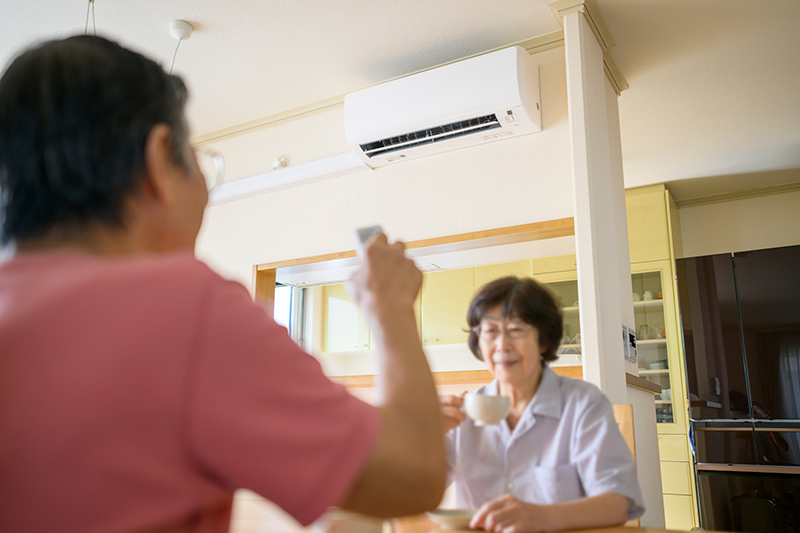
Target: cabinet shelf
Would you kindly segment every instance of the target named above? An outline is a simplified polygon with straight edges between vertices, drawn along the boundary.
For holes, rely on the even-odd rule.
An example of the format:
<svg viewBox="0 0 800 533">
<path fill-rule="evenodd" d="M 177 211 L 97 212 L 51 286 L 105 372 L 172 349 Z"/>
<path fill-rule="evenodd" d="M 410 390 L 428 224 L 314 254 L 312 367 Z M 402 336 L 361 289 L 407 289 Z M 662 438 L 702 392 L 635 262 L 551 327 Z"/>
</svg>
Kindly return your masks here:
<svg viewBox="0 0 800 533">
<path fill-rule="evenodd" d="M 568 307 L 563 307 L 563 311 L 565 316 L 578 316 L 579 314 L 579 307 L 577 306 L 572 306 Z"/>
<path fill-rule="evenodd" d="M 663 307 L 663 299 L 653 299 L 655 300 L 641 301 L 637 301 L 633 302 L 634 310 L 641 308 L 658 307 Z"/>
<path fill-rule="evenodd" d="M 581 356 L 582 352 L 581 348 L 581 344 L 563 344 L 559 346 L 556 354 L 560 356 L 565 355 L 572 355 Z"/>
<path fill-rule="evenodd" d="M 666 343 L 666 339 L 648 339 L 644 340 L 637 340 L 637 346 L 641 346 L 660 345 L 665 345 Z"/>
<path fill-rule="evenodd" d="M 640 369 L 639 372 L 640 375 L 668 375 L 669 373 L 669 369 Z"/>
</svg>

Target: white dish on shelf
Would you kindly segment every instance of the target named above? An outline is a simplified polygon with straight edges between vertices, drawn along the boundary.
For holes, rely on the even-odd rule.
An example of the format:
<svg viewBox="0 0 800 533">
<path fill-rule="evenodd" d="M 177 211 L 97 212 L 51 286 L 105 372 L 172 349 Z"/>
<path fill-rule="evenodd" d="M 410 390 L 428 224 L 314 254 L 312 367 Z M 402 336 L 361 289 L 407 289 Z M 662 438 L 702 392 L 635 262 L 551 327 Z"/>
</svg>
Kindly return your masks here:
<svg viewBox="0 0 800 533">
<path fill-rule="evenodd" d="M 426 513 L 428 517 L 442 529 L 456 530 L 461 529 L 469 529 L 469 523 L 476 511 L 475 509 L 437 509 Z"/>
</svg>

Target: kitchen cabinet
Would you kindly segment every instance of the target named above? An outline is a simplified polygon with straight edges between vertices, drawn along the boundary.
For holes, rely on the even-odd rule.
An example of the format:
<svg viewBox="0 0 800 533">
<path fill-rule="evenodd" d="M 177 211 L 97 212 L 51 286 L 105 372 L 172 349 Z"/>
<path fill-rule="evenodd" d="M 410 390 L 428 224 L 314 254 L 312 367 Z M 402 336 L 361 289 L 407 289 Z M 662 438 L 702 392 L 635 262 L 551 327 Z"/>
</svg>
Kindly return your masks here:
<svg viewBox="0 0 800 533">
<path fill-rule="evenodd" d="M 633 302 L 637 341 L 639 376 L 662 386 L 662 395 L 656 397 L 656 414 L 662 475 L 662 487 L 667 529 L 688 529 L 699 526 L 696 485 L 688 434 L 688 413 L 684 354 L 677 302 L 677 287 L 675 279 L 675 258 L 681 254 L 681 236 L 676 204 L 663 184 L 626 191 L 626 202 L 633 291 L 639 295 L 640 301 Z M 648 291 L 652 296 L 652 300 L 644 300 Z"/>
<path fill-rule="evenodd" d="M 323 302 L 323 352 L 331 353 L 370 350 L 370 330 L 365 316 L 345 290 L 344 283 L 322 286 Z"/>
<path fill-rule="evenodd" d="M 466 343 L 468 337 L 466 315 L 475 289 L 475 268 L 462 268 L 451 270 L 428 272 L 423 275 L 423 283 L 421 293 L 421 334 L 423 345 L 428 346 Z"/>
<path fill-rule="evenodd" d="M 680 416 L 673 407 L 672 392 L 672 383 L 679 385 L 674 392 L 676 400 L 682 397 L 680 383 L 680 361 L 674 357 L 670 361 L 670 354 L 675 354 L 677 350 L 669 340 L 670 335 L 675 338 L 676 323 L 674 313 L 667 308 L 674 304 L 671 291 L 665 291 L 662 282 L 662 277 L 669 269 L 668 261 L 661 263 L 643 263 L 632 266 L 632 288 L 634 295 L 633 303 L 637 341 L 639 376 L 658 384 L 662 389 L 662 394 L 656 398 L 656 419 L 659 424 L 676 424 L 676 417 Z M 676 430 L 681 432 L 686 424 L 682 424 Z"/>
<path fill-rule="evenodd" d="M 499 278 L 512 275 L 520 277 L 530 277 L 532 274 L 532 260 L 523 260 L 483 266 L 475 267 L 475 284 L 474 289 L 476 293 L 484 284 Z"/>
<path fill-rule="evenodd" d="M 562 305 L 564 316 L 562 344 L 557 352 L 559 356 L 573 356 L 570 362 L 581 364 L 580 358 L 582 351 L 582 346 L 580 332 L 580 317 L 578 297 L 578 289 L 576 275 L 571 273 L 541 274 L 533 277 L 544 284 L 551 290 Z M 570 279 L 562 279 L 568 275 Z"/>
<path fill-rule="evenodd" d="M 347 353 L 368 351 L 374 348 L 370 329 L 365 315 L 358 307 L 346 291 L 343 283 L 314 287 L 322 293 L 322 313 L 321 311 L 322 327 L 321 332 L 322 336 L 321 349 L 322 353 Z M 421 303 L 418 295 L 414 305 L 415 316 L 418 329 L 420 328 Z"/>
<path fill-rule="evenodd" d="M 629 246 L 631 263 L 670 259 L 670 253 L 672 241 L 670 233 L 672 229 L 668 215 L 668 206 L 665 196 L 666 190 L 663 185 L 626 190 L 626 209 L 628 221 L 628 230 Z"/>
<path fill-rule="evenodd" d="M 535 277 L 548 276 L 561 272 L 569 272 L 576 273 L 577 269 L 576 258 L 575 254 L 564 255 L 532 259 L 531 264 L 531 275 Z"/>
</svg>

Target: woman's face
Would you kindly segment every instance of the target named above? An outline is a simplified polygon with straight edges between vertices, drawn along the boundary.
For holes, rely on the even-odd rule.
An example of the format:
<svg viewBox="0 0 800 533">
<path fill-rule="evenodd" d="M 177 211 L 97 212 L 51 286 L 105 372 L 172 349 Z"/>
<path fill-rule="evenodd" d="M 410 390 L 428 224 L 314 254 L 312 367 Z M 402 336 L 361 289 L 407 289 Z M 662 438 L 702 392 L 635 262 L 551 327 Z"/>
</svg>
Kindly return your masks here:
<svg viewBox="0 0 800 533">
<path fill-rule="evenodd" d="M 488 311 L 480 322 L 479 343 L 481 353 L 490 373 L 502 383 L 515 388 L 527 387 L 537 382 L 542 371 L 542 355 L 547 347 L 540 346 L 538 329 L 516 317 L 506 318 L 502 317 L 502 307 L 498 305 Z"/>
</svg>

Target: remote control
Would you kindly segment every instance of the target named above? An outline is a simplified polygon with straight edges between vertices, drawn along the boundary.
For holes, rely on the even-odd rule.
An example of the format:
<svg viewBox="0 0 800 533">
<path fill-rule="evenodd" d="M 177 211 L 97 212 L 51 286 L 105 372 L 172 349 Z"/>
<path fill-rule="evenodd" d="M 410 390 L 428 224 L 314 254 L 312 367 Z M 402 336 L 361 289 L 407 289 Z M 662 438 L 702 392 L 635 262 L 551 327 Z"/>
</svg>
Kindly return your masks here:
<svg viewBox="0 0 800 533">
<path fill-rule="evenodd" d="M 354 230 L 354 236 L 356 243 L 356 250 L 359 257 L 363 256 L 364 248 L 375 233 L 384 233 L 380 225 L 376 225 L 374 226 L 365 227 Z"/>
</svg>

